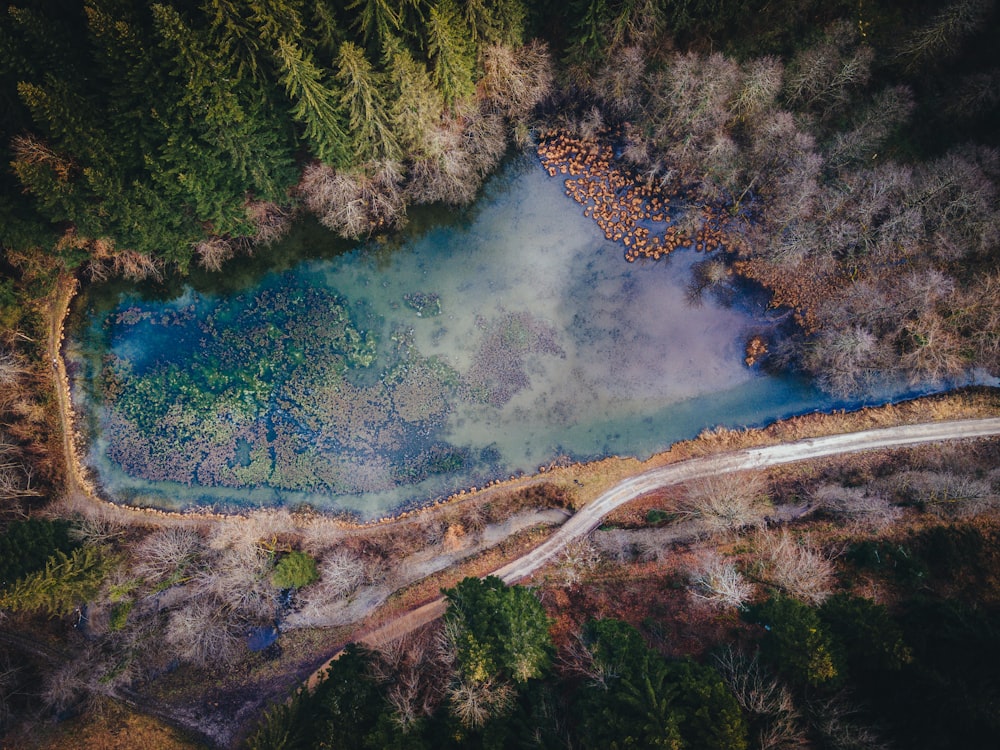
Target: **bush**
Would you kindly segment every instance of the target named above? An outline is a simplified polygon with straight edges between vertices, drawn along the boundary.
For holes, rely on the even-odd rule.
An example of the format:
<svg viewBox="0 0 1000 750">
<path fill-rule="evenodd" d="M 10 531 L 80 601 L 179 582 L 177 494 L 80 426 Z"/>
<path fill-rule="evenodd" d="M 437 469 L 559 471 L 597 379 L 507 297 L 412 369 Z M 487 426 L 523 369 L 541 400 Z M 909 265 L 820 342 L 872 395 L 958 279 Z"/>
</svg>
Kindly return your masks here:
<svg viewBox="0 0 1000 750">
<path fill-rule="evenodd" d="M 280 559 L 273 573 L 273 584 L 280 589 L 298 589 L 308 585 L 318 579 L 319 575 L 315 559 L 306 553 L 299 551 L 291 551 Z"/>
<path fill-rule="evenodd" d="M 766 633 L 761 644 L 761 655 L 792 682 L 802 685 L 816 686 L 836 684 L 842 677 L 844 670 L 841 654 L 825 628 L 816 610 L 796 600 L 783 596 L 777 596 L 748 609 L 748 619 L 764 626 Z"/>
<path fill-rule="evenodd" d="M 548 629 L 549 621 L 544 609 L 531 590 L 517 586 L 507 587 L 498 577 L 490 576 L 483 580 L 469 577 L 460 582 L 455 588 L 443 591 L 449 603 L 445 618 L 464 682 L 485 682 L 498 678 L 523 683 L 529 679 L 541 677 L 549 666 L 552 644 Z"/>
</svg>

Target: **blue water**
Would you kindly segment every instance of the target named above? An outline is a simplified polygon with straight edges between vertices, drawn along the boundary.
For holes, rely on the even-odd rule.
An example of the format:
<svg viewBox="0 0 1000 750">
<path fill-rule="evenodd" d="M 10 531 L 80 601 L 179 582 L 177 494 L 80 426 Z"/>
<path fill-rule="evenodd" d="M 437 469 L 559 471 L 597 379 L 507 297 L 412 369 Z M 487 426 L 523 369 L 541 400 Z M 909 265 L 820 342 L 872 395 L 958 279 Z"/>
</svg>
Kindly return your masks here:
<svg viewBox="0 0 1000 750">
<path fill-rule="evenodd" d="M 429 229 L 413 230 L 391 246 L 373 242 L 336 254 L 323 245 L 335 241 L 309 235 L 317 256 L 235 287 L 231 274 L 225 292 L 185 287 L 144 295 L 135 289 L 94 291 L 67 349 L 76 366 L 75 399 L 92 424 L 89 461 L 108 494 L 123 502 L 169 508 L 308 504 L 369 519 L 563 458 L 582 460 L 611 455 L 647 456 L 707 428 L 755 426 L 795 414 L 843 406 L 798 377 L 764 375 L 743 365 L 743 346 L 750 333 L 769 327 L 773 313 L 751 299 L 728 306 L 710 296 L 693 306 L 686 289 L 697 254 L 683 250 L 658 263 L 625 263 L 621 247 L 609 242 L 564 193 L 561 183 L 528 159 L 516 161 L 490 182 L 477 206 Z M 109 397 L 101 364 L 113 360 L 136 378 L 159 376 L 163 388 L 132 399 L 135 422 L 125 425 Z M 352 349 L 336 337 L 343 326 L 372 339 L 374 349 Z M 900 388 L 859 399 L 873 403 L 901 396 Z M 344 311 L 332 325 L 329 309 Z"/>
</svg>

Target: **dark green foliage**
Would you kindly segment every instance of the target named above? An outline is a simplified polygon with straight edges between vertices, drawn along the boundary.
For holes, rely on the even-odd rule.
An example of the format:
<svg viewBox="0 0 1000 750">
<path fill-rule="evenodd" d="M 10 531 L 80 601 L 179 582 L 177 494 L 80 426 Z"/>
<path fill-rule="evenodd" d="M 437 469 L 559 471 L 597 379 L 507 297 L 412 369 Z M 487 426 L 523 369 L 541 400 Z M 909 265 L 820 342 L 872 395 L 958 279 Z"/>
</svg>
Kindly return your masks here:
<svg viewBox="0 0 1000 750">
<path fill-rule="evenodd" d="M 548 628 L 549 622 L 543 608 L 531 590 L 517 586 L 507 587 L 498 577 L 490 576 L 485 579 L 466 578 L 454 588 L 443 591 L 449 603 L 445 621 L 455 626 L 458 667 L 463 676 L 473 682 L 483 682 L 498 678 L 523 683 L 530 679 L 543 676 L 548 669 L 552 646 Z"/>
<path fill-rule="evenodd" d="M 747 724 L 734 697 L 715 670 L 687 659 L 670 663 L 668 672 L 670 682 L 676 690 L 675 709 L 680 713 L 679 728 L 686 747 L 724 750 L 745 750 L 747 746 Z"/>
<path fill-rule="evenodd" d="M 368 741 L 368 735 L 374 732 L 381 716 L 387 709 L 380 687 L 368 671 L 373 655 L 362 647 L 352 643 L 348 645 L 338 659 L 331 664 L 322 680 L 313 692 L 299 691 L 289 702 L 276 705 L 266 714 L 257 730 L 247 742 L 248 750 L 336 750 L 347 748 L 383 747 Z"/>
<path fill-rule="evenodd" d="M 47 561 L 58 552 L 68 554 L 77 546 L 68 535 L 71 525 L 67 520 L 32 519 L 12 522 L 0 537 L 0 589 L 8 587 L 17 580 L 44 567 Z"/>
<path fill-rule="evenodd" d="M 271 707 L 264 716 L 253 735 L 248 739 L 245 746 L 247 750 L 308 750 L 311 746 L 305 737 L 312 726 L 310 722 L 313 718 L 307 711 L 311 706 L 311 697 L 307 692 L 299 691 L 288 702 L 280 702 Z"/>
<path fill-rule="evenodd" d="M 819 616 L 827 632 L 842 645 L 852 676 L 857 680 L 870 671 L 893 671 L 901 669 L 911 658 L 911 654 L 903 639 L 902 631 L 885 606 L 864 598 L 841 594 L 836 594 L 825 601 L 819 608 Z"/>
<path fill-rule="evenodd" d="M 761 655 L 792 683 L 802 686 L 831 686 L 842 680 L 845 671 L 842 653 L 824 626 L 816 610 L 796 600 L 782 596 L 776 596 L 762 603 L 750 606 L 746 614 L 747 620 L 763 625 L 766 631 L 761 642 Z"/>
<path fill-rule="evenodd" d="M 428 51 L 432 65 L 434 82 L 448 105 L 453 106 L 459 101 L 472 95 L 474 88 L 475 47 L 470 38 L 470 33 L 466 23 L 461 17 L 453 0 L 439 0 L 430 10 L 426 27 Z"/>
<path fill-rule="evenodd" d="M 306 553 L 299 551 L 291 551 L 279 559 L 273 574 L 273 579 L 275 586 L 281 589 L 296 589 L 301 588 L 317 580 L 319 576 L 315 559 Z"/>
<path fill-rule="evenodd" d="M 340 102 L 348 116 L 348 122 L 355 153 L 363 160 L 396 159 L 400 156 L 400 147 L 391 126 L 391 113 L 382 90 L 382 82 L 360 48 L 348 41 L 341 45 L 338 57 L 338 72 L 336 78 L 341 94 Z"/>
<path fill-rule="evenodd" d="M 276 55 L 281 71 L 281 81 L 292 104 L 292 117 L 303 126 L 305 139 L 314 155 L 324 162 L 339 166 L 346 165 L 350 160 L 349 144 L 344 115 L 340 107 L 338 93 L 325 79 L 323 72 L 297 44 L 282 37 L 277 44 Z"/>
<path fill-rule="evenodd" d="M 58 257 L 72 269 L 97 256 L 90 270 L 140 277 L 158 273 L 167 265 L 186 271 L 194 247 L 207 236 L 244 241 L 265 234 L 247 205 L 257 201 L 286 204 L 301 167 L 293 159 L 311 155 L 334 167 L 356 167 L 372 159 L 420 158 L 445 106 L 475 95 L 477 43 L 520 43 L 525 12 L 520 0 L 472 3 L 460 9 L 450 0 L 440 2 L 368 0 L 334 4 L 321 0 L 215 0 L 138 4 L 109 0 L 40 0 L 0 15 L 0 158 L 12 168 L 0 177 L 3 247 L 20 249 L 52 245 L 52 236 L 73 228 L 83 251 Z M 398 48 L 383 68 L 382 54 L 395 44 Z M 425 73 L 427 63 L 434 69 L 433 85 Z M 391 67 L 391 86 L 382 76 Z"/>
<path fill-rule="evenodd" d="M 592 678 L 579 689 L 574 699 L 574 709 L 578 723 L 578 741 L 583 748 L 634 747 L 711 748 L 742 750 L 747 747 L 747 726 L 734 697 L 714 670 L 686 660 L 668 661 L 646 646 L 641 636 L 632 626 L 618 620 L 601 620 L 589 622 L 584 631 L 584 641 L 593 660 Z"/>
<path fill-rule="evenodd" d="M 928 571 L 923 562 L 908 545 L 874 541 L 863 541 L 852 546 L 845 557 L 848 562 L 860 569 L 874 572 L 886 576 L 904 586 L 914 589 L 922 585 L 926 578 Z"/>
<path fill-rule="evenodd" d="M 333 750 L 341 748 L 359 748 L 364 746 L 364 738 L 375 726 L 380 715 L 385 709 L 385 704 L 379 685 L 369 673 L 371 654 L 361 647 L 351 644 L 328 671 L 327 676 L 314 692 L 311 699 L 312 710 L 319 712 L 319 719 L 315 722 L 314 747 Z"/>
<path fill-rule="evenodd" d="M 1000 660 L 1000 610 L 950 601 L 914 600 L 907 604 L 899 620 L 907 643 L 912 650 L 912 659 L 899 670 L 888 675 L 868 692 L 870 703 L 892 724 L 892 734 L 900 747 L 941 750 L 992 746 L 1000 732 L 1000 682 L 996 667 Z"/>
</svg>

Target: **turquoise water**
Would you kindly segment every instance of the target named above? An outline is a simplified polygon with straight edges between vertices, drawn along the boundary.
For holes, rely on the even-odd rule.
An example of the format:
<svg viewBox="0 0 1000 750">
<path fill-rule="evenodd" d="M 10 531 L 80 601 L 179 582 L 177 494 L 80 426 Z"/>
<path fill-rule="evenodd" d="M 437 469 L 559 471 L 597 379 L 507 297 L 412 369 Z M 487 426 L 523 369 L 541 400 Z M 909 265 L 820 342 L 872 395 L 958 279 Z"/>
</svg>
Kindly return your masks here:
<svg viewBox="0 0 1000 750">
<path fill-rule="evenodd" d="M 528 159 L 518 159 L 491 181 L 474 209 L 416 226 L 391 246 L 374 242 L 349 249 L 305 225 L 283 245 L 270 249 L 272 272 L 263 257 L 252 272 L 149 290 L 98 288 L 80 302 L 67 354 L 74 366 L 74 399 L 91 424 L 90 463 L 108 494 L 119 501 L 169 508 L 308 504 L 368 519 L 564 458 L 586 459 L 615 454 L 646 456 L 714 425 L 744 427 L 837 404 L 798 378 L 766 376 L 744 367 L 742 348 L 749 333 L 767 327 L 769 313 L 748 301 L 729 307 L 710 297 L 694 306 L 685 293 L 696 253 L 681 250 L 663 262 L 631 264 L 563 192 L 562 184 Z"/>
</svg>

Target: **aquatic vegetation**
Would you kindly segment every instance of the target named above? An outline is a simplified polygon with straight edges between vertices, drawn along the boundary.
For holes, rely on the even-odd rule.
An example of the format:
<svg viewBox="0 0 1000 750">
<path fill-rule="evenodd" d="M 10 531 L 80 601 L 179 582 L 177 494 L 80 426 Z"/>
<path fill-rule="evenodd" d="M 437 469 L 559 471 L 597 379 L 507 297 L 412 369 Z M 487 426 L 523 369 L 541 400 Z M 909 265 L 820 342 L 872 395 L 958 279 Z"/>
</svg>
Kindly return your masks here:
<svg viewBox="0 0 1000 750">
<path fill-rule="evenodd" d="M 249 488 L 261 487 L 335 495 L 379 491 L 469 469 L 480 461 L 479 452 L 443 441 L 442 430 L 457 400 L 472 397 L 499 407 L 528 382 L 523 358 L 530 353 L 560 354 L 553 330 L 527 313 L 502 315 L 497 321 L 483 321 L 484 337 L 471 371 L 464 377 L 438 356 L 422 356 L 407 329 L 395 330 L 381 350 L 375 330 L 359 326 L 361 315 L 331 289 L 276 283 L 226 299 L 195 298 L 184 303 L 122 303 L 103 323 L 110 344 L 99 379 L 108 456 L 131 477 L 212 487 Z M 420 316 L 440 313 L 437 294 L 414 293 L 404 299 Z M 378 363 L 378 372 L 360 377 Z M 382 324 L 368 313 L 373 328 Z"/>
<path fill-rule="evenodd" d="M 484 329 L 484 335 L 474 358 L 472 367 L 465 378 L 466 393 L 470 399 L 477 400 L 495 407 L 501 407 L 528 385 L 529 379 L 525 367 L 525 357 L 530 354 L 546 354 L 558 356 L 566 356 L 557 342 L 557 331 L 527 312 L 506 314 L 493 321 L 478 320 L 480 327 Z"/>
</svg>

